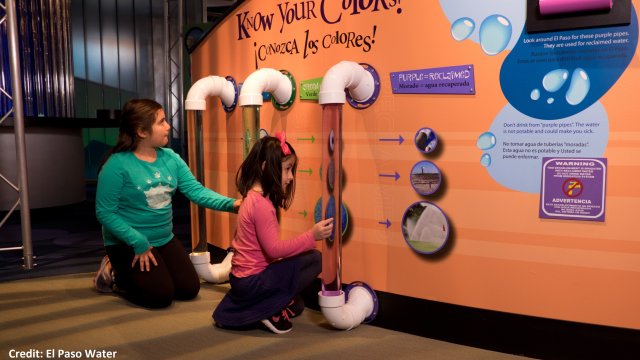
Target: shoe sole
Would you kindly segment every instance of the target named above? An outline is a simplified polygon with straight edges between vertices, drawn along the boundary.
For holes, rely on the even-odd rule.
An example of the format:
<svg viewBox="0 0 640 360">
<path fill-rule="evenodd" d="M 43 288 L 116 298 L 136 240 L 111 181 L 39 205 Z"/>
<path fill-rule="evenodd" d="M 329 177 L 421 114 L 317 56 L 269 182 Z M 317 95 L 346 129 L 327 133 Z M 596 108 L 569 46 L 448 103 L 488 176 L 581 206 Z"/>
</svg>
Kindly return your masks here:
<svg viewBox="0 0 640 360">
<path fill-rule="evenodd" d="M 265 319 L 266 320 L 261 320 L 262 324 L 266 326 L 269 330 L 277 334 L 283 334 L 288 332 L 292 330 L 292 328 L 285 330 L 280 330 L 275 327 L 271 322 Z"/>
</svg>

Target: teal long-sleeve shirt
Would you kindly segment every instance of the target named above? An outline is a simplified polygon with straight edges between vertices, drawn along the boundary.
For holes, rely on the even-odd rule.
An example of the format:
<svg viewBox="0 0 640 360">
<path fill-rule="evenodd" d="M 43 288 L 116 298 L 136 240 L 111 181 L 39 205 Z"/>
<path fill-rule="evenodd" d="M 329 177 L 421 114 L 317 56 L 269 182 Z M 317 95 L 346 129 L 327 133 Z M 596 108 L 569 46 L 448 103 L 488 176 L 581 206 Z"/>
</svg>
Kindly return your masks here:
<svg viewBox="0 0 640 360">
<path fill-rule="evenodd" d="M 173 238 L 172 207 L 172 197 L 177 189 L 193 202 L 207 208 L 230 212 L 234 212 L 233 204 L 235 199 L 223 196 L 203 186 L 197 181 L 184 161 L 173 150 L 166 148 L 157 148 L 157 159 L 153 162 L 147 162 L 139 159 L 130 151 L 115 153 L 111 155 L 99 173 L 96 198 L 96 215 L 99 222 L 103 225 L 102 229 L 105 246 L 123 243 L 133 247 L 135 254 L 141 254 L 151 247 L 163 246 Z"/>
</svg>

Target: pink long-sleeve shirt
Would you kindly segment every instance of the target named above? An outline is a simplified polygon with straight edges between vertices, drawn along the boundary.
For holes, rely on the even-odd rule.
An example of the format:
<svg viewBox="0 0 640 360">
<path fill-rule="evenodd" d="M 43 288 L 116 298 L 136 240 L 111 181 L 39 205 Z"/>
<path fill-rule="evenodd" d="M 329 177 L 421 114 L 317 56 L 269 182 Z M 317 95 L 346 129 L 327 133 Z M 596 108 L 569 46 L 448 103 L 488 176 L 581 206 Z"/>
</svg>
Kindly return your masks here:
<svg viewBox="0 0 640 360">
<path fill-rule="evenodd" d="M 270 263 L 279 259 L 293 256 L 315 248 L 315 241 L 311 229 L 293 238 L 284 240 L 280 238 L 279 226 L 274 207 L 270 200 L 258 192 L 250 190 L 243 201 L 238 213 L 237 233 L 231 243 L 235 251 L 232 261 L 232 274 L 237 277 L 245 277 L 261 273 Z"/>
</svg>

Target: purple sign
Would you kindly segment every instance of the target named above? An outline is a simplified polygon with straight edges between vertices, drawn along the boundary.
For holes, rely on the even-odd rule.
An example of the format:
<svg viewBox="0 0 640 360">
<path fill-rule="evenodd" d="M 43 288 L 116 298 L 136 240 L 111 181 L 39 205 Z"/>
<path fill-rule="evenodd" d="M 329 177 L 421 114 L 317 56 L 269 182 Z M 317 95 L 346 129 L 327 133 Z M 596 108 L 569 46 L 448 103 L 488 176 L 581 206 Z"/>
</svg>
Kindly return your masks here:
<svg viewBox="0 0 640 360">
<path fill-rule="evenodd" d="M 607 158 L 555 158 L 543 157 L 539 217 L 544 218 L 601 221 L 605 219 L 605 203 L 607 162 Z"/>
<path fill-rule="evenodd" d="M 460 94 L 471 95 L 475 94 L 474 69 L 473 65 L 462 65 L 455 66 L 394 72 L 390 73 L 393 94 Z"/>
</svg>

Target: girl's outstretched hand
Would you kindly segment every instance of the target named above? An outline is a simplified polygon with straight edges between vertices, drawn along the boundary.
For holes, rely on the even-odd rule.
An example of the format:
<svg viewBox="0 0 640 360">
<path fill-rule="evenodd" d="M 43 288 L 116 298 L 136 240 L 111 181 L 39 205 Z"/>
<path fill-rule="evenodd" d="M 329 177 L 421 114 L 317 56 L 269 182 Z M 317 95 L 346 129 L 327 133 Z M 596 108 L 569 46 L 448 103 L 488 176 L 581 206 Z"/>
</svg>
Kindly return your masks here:
<svg viewBox="0 0 640 360">
<path fill-rule="evenodd" d="M 328 219 L 322 220 L 315 224 L 312 228 L 312 232 L 315 240 L 321 240 L 330 237 L 333 231 L 333 217 Z"/>
<path fill-rule="evenodd" d="M 234 205 L 234 210 L 237 212 L 238 211 L 240 206 L 241 206 L 243 200 L 241 197 L 240 199 L 236 199 L 234 202 L 233 207 Z"/>
</svg>

